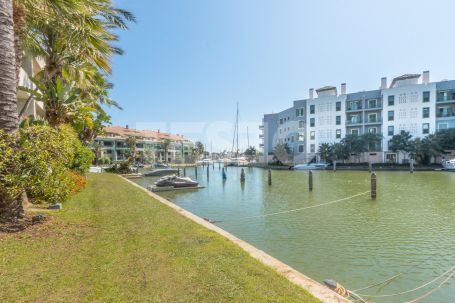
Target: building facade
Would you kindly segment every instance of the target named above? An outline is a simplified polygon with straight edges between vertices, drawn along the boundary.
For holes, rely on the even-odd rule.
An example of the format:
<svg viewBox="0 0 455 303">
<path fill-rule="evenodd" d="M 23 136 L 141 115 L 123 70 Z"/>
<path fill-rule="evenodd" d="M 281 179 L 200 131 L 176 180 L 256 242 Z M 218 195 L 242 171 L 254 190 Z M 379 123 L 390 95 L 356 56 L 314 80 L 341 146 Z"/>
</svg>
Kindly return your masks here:
<svg viewBox="0 0 455 303">
<path fill-rule="evenodd" d="M 159 161 L 173 163 L 187 163 L 193 161 L 192 156 L 192 150 L 195 144 L 182 136 L 165 133 L 158 131 L 130 129 L 127 125 L 126 127 L 115 126 L 106 127 L 104 135 L 96 137 L 95 141 L 100 147 L 100 158 L 105 157 L 109 158 L 111 162 L 123 161 L 127 159 L 127 153 L 129 149 L 127 142 L 128 137 L 134 137 L 136 140 L 136 148 L 139 162 L 144 162 L 142 158 L 153 158 L 153 161 Z M 164 140 L 170 140 L 170 145 L 165 156 Z"/>
<path fill-rule="evenodd" d="M 346 83 L 341 84 L 341 89 L 339 94 L 336 87 L 328 86 L 318 89 L 314 96 L 314 89 L 309 89 L 309 99 L 294 101 L 293 107 L 276 114 L 265 114 L 260 128 L 263 133 L 259 136 L 263 141 L 260 146 L 263 150 L 264 157 L 262 161 L 267 162 L 272 160 L 274 147 L 278 144 L 287 143 L 294 157 L 294 163 L 306 163 L 318 158 L 318 147 L 324 143 L 338 143 L 348 134 L 358 134 L 372 133 L 382 135 L 382 142 L 370 152 L 362 154 L 362 161 L 376 162 L 401 162 L 396 153 L 389 151 L 388 142 L 392 136 L 404 131 L 408 132 L 415 138 L 424 137 L 441 129 L 455 128 L 455 80 L 435 82 L 430 82 L 430 73 L 426 71 L 421 74 L 407 74 L 394 78 L 389 86 L 386 78 L 382 78 L 380 88 L 376 90 L 365 91 L 353 93 L 346 93 Z"/>
</svg>

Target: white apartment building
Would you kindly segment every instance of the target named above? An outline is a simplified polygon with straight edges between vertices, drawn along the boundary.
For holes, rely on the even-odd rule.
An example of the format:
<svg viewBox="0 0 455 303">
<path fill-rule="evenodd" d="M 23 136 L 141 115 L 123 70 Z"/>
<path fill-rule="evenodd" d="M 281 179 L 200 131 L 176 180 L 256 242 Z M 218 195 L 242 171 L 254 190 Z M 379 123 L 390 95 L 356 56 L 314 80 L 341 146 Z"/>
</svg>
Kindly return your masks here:
<svg viewBox="0 0 455 303">
<path fill-rule="evenodd" d="M 352 93 L 346 93 L 346 83 L 341 84 L 341 89 L 339 95 L 336 87 L 326 86 L 316 90 L 316 97 L 313 89 L 309 89 L 309 97 L 303 100 L 295 101 L 293 106 L 279 113 L 264 115 L 263 123 L 259 128 L 264 132 L 260 136 L 263 140 L 262 146 L 264 154 L 263 161 L 270 161 L 273 156 L 273 148 L 280 143 L 287 143 L 292 151 L 295 163 L 306 163 L 318 156 L 318 149 L 321 144 L 339 142 L 348 134 L 378 133 L 383 136 L 381 144 L 376 151 L 363 156 L 363 160 L 374 162 L 399 161 L 396 154 L 388 150 L 388 142 L 392 136 L 398 134 L 402 131 L 407 131 L 414 137 L 423 137 L 440 129 L 455 128 L 455 80 L 450 81 L 430 82 L 430 73 L 426 71 L 421 74 L 407 74 L 394 78 L 388 86 L 387 78 L 382 78 L 379 89 Z"/>
</svg>

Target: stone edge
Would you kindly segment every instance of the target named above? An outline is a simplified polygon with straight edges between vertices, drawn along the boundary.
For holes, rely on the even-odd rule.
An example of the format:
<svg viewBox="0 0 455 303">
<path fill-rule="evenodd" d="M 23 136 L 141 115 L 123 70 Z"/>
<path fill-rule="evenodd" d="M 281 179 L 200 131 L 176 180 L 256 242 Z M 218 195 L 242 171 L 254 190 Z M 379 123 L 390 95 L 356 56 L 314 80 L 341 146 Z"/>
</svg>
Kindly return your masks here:
<svg viewBox="0 0 455 303">
<path fill-rule="evenodd" d="M 136 187 L 146 192 L 148 195 L 171 208 L 181 215 L 206 228 L 213 231 L 226 238 L 237 245 L 245 251 L 251 256 L 265 265 L 272 268 L 285 277 L 291 282 L 301 287 L 306 290 L 319 300 L 325 303 L 352 303 L 352 301 L 346 299 L 332 291 L 326 287 L 301 273 L 288 265 L 269 255 L 263 251 L 240 239 L 219 227 L 180 207 L 166 199 L 154 193 L 126 178 L 122 176 L 118 176 Z"/>
</svg>

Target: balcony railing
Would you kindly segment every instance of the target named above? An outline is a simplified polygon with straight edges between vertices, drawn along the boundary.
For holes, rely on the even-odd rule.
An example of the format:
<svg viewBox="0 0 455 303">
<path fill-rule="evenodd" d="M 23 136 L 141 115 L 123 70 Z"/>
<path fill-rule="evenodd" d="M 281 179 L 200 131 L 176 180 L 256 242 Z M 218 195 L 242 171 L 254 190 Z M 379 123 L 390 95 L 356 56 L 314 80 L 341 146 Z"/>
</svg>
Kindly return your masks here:
<svg viewBox="0 0 455 303">
<path fill-rule="evenodd" d="M 438 112 L 436 115 L 437 118 L 455 117 L 455 111 L 451 111 L 447 112 Z"/>
<path fill-rule="evenodd" d="M 448 96 L 444 97 L 439 97 L 437 98 L 437 102 L 455 102 L 455 96 L 451 97 L 453 96 Z"/>
<path fill-rule="evenodd" d="M 382 122 L 382 118 L 380 117 L 375 118 L 373 119 L 374 118 L 367 119 L 366 118 L 365 123 L 371 123 L 369 124 L 376 123 L 380 123 Z"/>
<path fill-rule="evenodd" d="M 263 134 L 259 134 L 259 138 L 262 139 L 264 138 L 264 135 Z"/>
<path fill-rule="evenodd" d="M 259 129 L 262 130 L 264 129 L 264 125 L 259 125 Z"/>
<path fill-rule="evenodd" d="M 362 110 L 362 105 L 352 105 L 347 107 L 347 111 L 358 111 Z"/>
<path fill-rule="evenodd" d="M 382 108 L 382 104 L 368 105 L 367 103 L 367 107 L 366 105 L 365 110 L 371 110 L 380 109 Z"/>
<path fill-rule="evenodd" d="M 362 121 L 362 119 L 358 119 L 356 120 L 347 120 L 346 123 L 348 125 L 356 125 L 364 123 Z"/>
</svg>

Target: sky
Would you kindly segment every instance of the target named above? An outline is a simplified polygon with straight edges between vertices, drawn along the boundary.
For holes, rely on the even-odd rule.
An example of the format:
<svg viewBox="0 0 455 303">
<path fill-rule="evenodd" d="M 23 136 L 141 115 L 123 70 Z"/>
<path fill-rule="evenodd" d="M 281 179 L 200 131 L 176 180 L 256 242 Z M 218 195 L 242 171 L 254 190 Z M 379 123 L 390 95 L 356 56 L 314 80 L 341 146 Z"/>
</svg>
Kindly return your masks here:
<svg viewBox="0 0 455 303">
<path fill-rule="evenodd" d="M 449 0 L 317 0 L 309 1 L 299 0 L 117 0 L 115 5 L 133 12 L 138 20 L 128 31 L 120 33 L 120 41 L 116 44 L 126 51 L 124 55 L 113 58 L 114 71 L 110 80 L 115 86 L 110 95 L 124 107 L 122 111 L 112 108 L 108 110 L 114 124 L 140 129 L 152 129 L 186 135 L 189 139 L 203 141 L 207 149 L 215 151 L 231 150 L 237 102 L 239 106 L 239 149 L 245 149 L 248 145 L 259 146 L 259 125 L 264 114 L 281 111 L 292 106 L 292 101 L 307 98 L 309 89 L 332 85 L 339 87 L 341 83 L 347 82 L 347 92 L 377 89 L 380 84 L 380 78 L 385 76 L 389 79 L 407 73 L 419 73 L 429 69 L 431 81 L 455 79 L 454 56 L 455 42 L 453 38 L 455 1 Z"/>
</svg>

